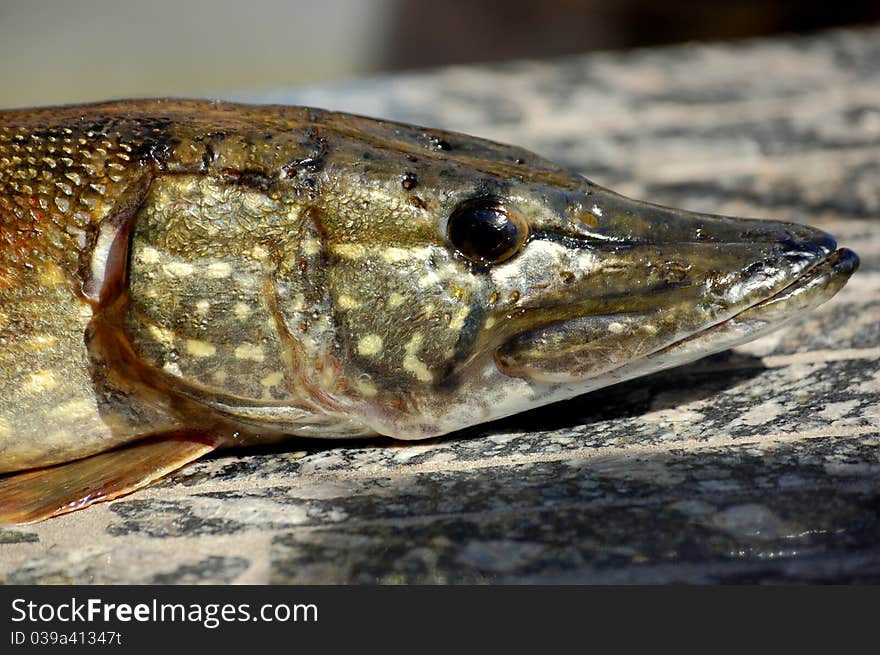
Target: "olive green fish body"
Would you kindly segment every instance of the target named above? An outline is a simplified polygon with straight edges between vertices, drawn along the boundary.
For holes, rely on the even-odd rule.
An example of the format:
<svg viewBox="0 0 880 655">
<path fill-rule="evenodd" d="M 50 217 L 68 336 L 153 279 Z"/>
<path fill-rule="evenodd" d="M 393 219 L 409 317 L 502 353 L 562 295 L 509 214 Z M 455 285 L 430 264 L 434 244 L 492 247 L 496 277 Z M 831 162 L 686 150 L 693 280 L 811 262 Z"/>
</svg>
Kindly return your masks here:
<svg viewBox="0 0 880 655">
<path fill-rule="evenodd" d="M 820 231 L 794 224 L 693 214 L 626 199 L 527 151 L 464 135 L 307 108 L 239 105 L 201 101 L 130 101 L 75 107 L 0 112 L 0 471 L 17 471 L 86 457 L 147 436 L 194 432 L 213 435 L 219 444 L 254 443 L 290 436 L 350 437 L 376 434 L 415 439 L 441 434 L 690 360 L 755 337 L 832 296 L 856 268 L 857 258 Z"/>
<path fill-rule="evenodd" d="M 432 214 L 442 199 L 420 195 L 455 170 L 443 162 L 444 133 L 303 108 L 242 106 L 194 101 L 145 101 L 0 113 L 0 362 L 0 472 L 50 464 L 101 451 L 144 435 L 193 426 L 216 428 L 234 440 L 314 433 L 341 436 L 376 433 L 348 412 L 351 405 L 406 405 L 406 396 L 381 386 L 401 372 L 406 344 L 388 344 L 398 360 L 395 366 L 374 357 L 381 348 L 371 335 L 391 329 L 395 312 L 414 337 L 420 329 L 437 333 L 437 315 L 415 317 L 406 286 L 432 274 L 421 259 L 431 247 L 446 249 Z M 441 321 L 458 325 L 462 311 L 457 287 L 423 290 Z M 435 333 L 404 375 L 426 384 L 432 348 L 440 347 Z M 463 157 L 483 154 L 481 149 L 506 150 L 474 141 L 460 147 Z M 360 360 L 358 375 L 340 371 L 340 358 Z M 456 335 L 446 325 L 443 353 L 454 347 Z"/>
</svg>

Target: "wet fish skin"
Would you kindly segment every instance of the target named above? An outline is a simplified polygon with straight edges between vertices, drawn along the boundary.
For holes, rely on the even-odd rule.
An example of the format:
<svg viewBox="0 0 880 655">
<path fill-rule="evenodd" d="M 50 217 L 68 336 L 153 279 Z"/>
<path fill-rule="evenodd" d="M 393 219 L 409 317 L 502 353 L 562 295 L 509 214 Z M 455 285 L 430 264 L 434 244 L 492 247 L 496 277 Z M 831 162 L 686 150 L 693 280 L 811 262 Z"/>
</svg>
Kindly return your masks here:
<svg viewBox="0 0 880 655">
<path fill-rule="evenodd" d="M 378 434 L 407 439 L 442 434 L 687 361 L 757 336 L 833 296 L 855 269 L 859 260 L 819 230 L 796 224 L 695 214 L 626 199 L 527 151 L 459 134 L 301 107 L 253 106 L 197 101 L 127 101 L 94 105 L 0 112 L 0 472 L 29 469 L 86 457 L 147 436 L 197 430 L 230 445 L 270 441 L 291 435 L 348 437 Z M 521 224 L 521 240 L 511 257 L 494 264 L 470 261 L 449 239 L 448 220 L 458 207 L 476 198 L 496 203 Z"/>
</svg>

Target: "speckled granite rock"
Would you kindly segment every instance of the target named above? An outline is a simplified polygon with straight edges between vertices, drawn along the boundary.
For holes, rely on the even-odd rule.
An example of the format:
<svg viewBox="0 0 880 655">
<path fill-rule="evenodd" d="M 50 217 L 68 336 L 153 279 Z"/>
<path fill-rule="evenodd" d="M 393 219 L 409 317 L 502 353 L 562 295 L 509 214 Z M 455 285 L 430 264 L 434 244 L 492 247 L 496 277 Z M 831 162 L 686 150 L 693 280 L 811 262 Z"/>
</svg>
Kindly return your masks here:
<svg viewBox="0 0 880 655">
<path fill-rule="evenodd" d="M 254 95 L 241 99 L 309 104 L 450 128 L 529 147 L 628 195 L 695 210 L 803 221 L 825 228 L 862 255 L 863 267 L 838 297 L 798 324 L 732 352 L 476 429 L 424 443 L 363 442 L 337 443 L 292 442 L 281 449 L 224 454 L 199 462 L 145 492 L 38 525 L 0 530 L 0 581 L 7 583 L 157 583 L 540 582 L 613 583 L 833 581 L 880 581 L 880 66 L 880 29 L 729 45 L 695 46 L 393 76 L 340 86 Z"/>
</svg>

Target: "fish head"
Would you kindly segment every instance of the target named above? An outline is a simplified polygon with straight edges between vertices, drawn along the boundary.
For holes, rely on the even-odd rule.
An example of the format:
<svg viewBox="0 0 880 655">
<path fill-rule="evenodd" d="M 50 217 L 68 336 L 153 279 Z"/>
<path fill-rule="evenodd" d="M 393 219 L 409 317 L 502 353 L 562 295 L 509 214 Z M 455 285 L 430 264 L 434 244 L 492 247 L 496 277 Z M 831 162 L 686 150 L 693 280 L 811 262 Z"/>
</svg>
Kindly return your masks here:
<svg viewBox="0 0 880 655">
<path fill-rule="evenodd" d="M 625 198 L 524 150 L 457 134 L 367 122 L 361 129 L 372 135 L 381 128 L 381 140 L 357 137 L 357 147 L 346 148 L 347 158 L 329 158 L 322 174 L 324 191 L 313 211 L 324 253 L 338 369 L 357 398 L 361 419 L 379 433 L 404 439 L 433 436 L 574 396 L 613 383 L 697 359 L 757 337 L 833 296 L 857 267 L 858 258 L 820 230 L 798 224 L 708 215 L 666 208 Z"/>
<path fill-rule="evenodd" d="M 96 361 L 121 361 L 150 384 L 262 433 L 328 436 L 376 433 L 402 438 L 429 437 L 495 419 L 698 358 L 754 338 L 830 298 L 856 269 L 858 257 L 815 228 L 776 221 L 722 217 L 666 208 L 622 197 L 526 150 L 459 134 L 317 110 L 269 107 L 244 115 L 221 104 L 207 128 L 198 122 L 193 135 L 179 134 L 133 217 L 130 239 L 118 239 L 112 227 L 97 237 L 94 277 L 104 281 L 98 325 L 107 325 L 91 343 Z M 109 257 L 116 245 L 130 243 L 128 257 Z"/>
</svg>

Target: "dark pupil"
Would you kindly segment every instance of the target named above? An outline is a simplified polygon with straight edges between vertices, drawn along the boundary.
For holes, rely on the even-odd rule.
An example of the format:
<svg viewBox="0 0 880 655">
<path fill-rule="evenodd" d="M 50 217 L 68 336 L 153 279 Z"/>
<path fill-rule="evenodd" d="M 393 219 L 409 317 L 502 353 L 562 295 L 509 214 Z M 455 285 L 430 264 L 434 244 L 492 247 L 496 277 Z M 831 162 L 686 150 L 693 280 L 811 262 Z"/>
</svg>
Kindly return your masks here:
<svg viewBox="0 0 880 655">
<path fill-rule="evenodd" d="M 518 245 L 519 235 L 517 227 L 498 204 L 490 200 L 483 199 L 468 202 L 461 205 L 451 214 L 448 231 L 450 241 L 466 258 L 483 263 L 491 263 L 503 258 L 510 250 Z"/>
</svg>

